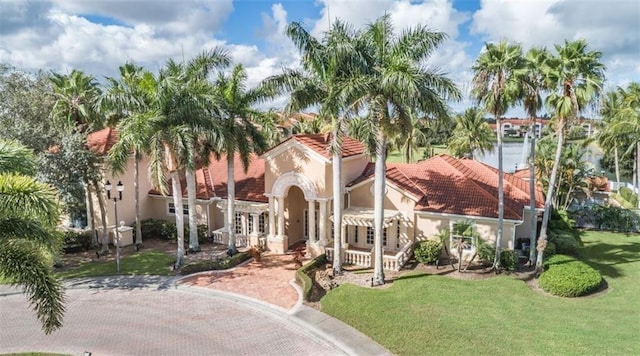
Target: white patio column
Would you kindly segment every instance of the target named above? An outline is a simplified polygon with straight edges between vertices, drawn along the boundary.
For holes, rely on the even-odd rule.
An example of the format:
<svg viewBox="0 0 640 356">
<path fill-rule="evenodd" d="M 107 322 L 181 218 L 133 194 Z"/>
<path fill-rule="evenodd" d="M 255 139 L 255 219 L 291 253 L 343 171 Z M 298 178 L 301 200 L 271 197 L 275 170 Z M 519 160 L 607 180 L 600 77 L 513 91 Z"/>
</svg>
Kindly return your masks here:
<svg viewBox="0 0 640 356">
<path fill-rule="evenodd" d="M 274 236 L 276 231 L 275 218 L 275 199 L 272 195 L 269 198 L 269 208 L 268 221 L 269 235 L 273 236 L 273 234 Z"/>
<path fill-rule="evenodd" d="M 250 217 L 253 223 L 253 231 L 250 233 L 253 235 L 258 235 L 259 231 L 259 213 L 250 213 Z"/>
<path fill-rule="evenodd" d="M 327 241 L 326 238 L 326 233 L 327 215 L 326 213 L 327 203 L 325 200 L 321 200 L 320 202 L 319 200 L 319 243 L 323 246 L 325 246 Z"/>
<path fill-rule="evenodd" d="M 309 200 L 308 205 L 308 230 L 309 234 L 308 238 L 311 243 L 316 243 L 316 231 L 315 226 L 316 228 L 315 213 L 315 201 L 313 200 Z"/>
<path fill-rule="evenodd" d="M 283 237 L 285 235 L 284 230 L 284 197 L 278 197 L 278 224 L 277 229 L 278 233 L 277 233 L 279 237 Z"/>
<path fill-rule="evenodd" d="M 249 234 L 248 229 L 248 223 L 247 219 L 246 214 L 245 212 L 241 212 L 240 216 L 241 218 L 241 235 L 247 236 Z"/>
</svg>

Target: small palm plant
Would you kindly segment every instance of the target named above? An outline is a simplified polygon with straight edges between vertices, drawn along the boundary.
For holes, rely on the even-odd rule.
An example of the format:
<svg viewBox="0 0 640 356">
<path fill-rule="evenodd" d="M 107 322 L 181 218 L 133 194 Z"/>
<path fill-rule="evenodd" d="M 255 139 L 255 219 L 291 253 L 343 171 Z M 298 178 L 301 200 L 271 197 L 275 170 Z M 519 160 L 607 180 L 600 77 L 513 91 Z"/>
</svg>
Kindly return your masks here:
<svg viewBox="0 0 640 356">
<path fill-rule="evenodd" d="M 452 248 L 457 249 L 458 259 L 458 265 L 457 270 L 462 273 L 462 256 L 465 249 L 469 249 L 473 247 L 477 247 L 480 239 L 478 234 L 475 231 L 473 221 L 469 220 L 464 220 L 453 224 L 452 235 Z M 467 264 L 465 271 L 477 256 L 477 252 L 475 252 Z"/>
</svg>

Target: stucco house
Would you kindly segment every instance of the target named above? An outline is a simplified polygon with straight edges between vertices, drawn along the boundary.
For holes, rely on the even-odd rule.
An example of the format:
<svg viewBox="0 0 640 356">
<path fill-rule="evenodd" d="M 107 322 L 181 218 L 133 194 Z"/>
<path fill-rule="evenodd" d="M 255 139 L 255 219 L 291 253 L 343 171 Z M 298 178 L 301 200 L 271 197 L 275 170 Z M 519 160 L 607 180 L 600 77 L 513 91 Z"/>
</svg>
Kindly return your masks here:
<svg viewBox="0 0 640 356">
<path fill-rule="evenodd" d="M 235 226 L 238 246 L 251 246 L 261 243 L 274 253 L 283 253 L 292 247 L 304 243 L 312 256 L 326 253 L 330 258 L 333 254 L 332 156 L 329 151 L 330 136 L 322 134 L 292 136 L 261 155 L 253 155 L 247 172 L 243 170 L 238 158 L 235 165 L 236 191 L 236 207 Z M 471 220 L 482 238 L 491 243 L 495 242 L 498 216 L 497 170 L 477 161 L 441 155 L 413 164 L 388 164 L 384 218 L 384 269 L 398 270 L 410 257 L 412 245 L 417 241 L 431 238 L 440 231 L 461 220 Z M 346 137 L 343 142 L 343 171 L 344 203 L 342 244 L 344 263 L 365 266 L 372 266 L 373 230 L 373 197 L 374 164 L 370 162 L 361 143 Z M 216 242 L 226 243 L 226 156 L 216 161 L 212 156 L 211 164 L 196 171 L 198 224 L 205 224 Z M 517 249 L 517 238 L 529 238 L 529 217 L 543 206 L 542 192 L 538 189 L 536 209 L 529 208 L 529 187 L 527 182 L 511 174 L 504 174 L 504 223 L 502 248 Z M 164 196 L 152 187 L 146 174 L 141 174 L 140 185 L 142 218 L 173 219 L 176 213 L 188 214 L 185 183 L 183 186 L 184 207 L 174 207 L 171 194 Z M 122 176 L 113 176 L 107 172 L 104 178 L 113 182 L 123 181 L 127 193 L 118 206 L 119 219 L 129 226 L 135 219 L 132 160 Z M 106 153 L 117 138 L 113 129 L 105 129 L 89 135 L 87 142 L 97 153 Z M 113 208 L 110 203 L 107 215 L 108 225 L 115 225 Z M 147 167 L 149 162 L 143 161 L 141 167 Z M 473 252 L 473 245 L 465 253 Z"/>
</svg>

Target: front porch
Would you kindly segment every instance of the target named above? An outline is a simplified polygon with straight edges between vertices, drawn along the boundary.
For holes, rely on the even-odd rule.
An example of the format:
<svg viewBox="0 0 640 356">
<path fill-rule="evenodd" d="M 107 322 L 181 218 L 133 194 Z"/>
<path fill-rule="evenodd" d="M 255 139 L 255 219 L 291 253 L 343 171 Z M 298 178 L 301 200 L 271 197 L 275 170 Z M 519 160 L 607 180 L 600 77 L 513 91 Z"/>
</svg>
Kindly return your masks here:
<svg viewBox="0 0 640 356">
<path fill-rule="evenodd" d="M 413 253 L 412 244 L 411 242 L 403 247 L 400 251 L 385 251 L 383 248 L 383 270 L 399 271 L 410 258 Z M 349 265 L 354 265 L 369 268 L 373 268 L 373 259 L 374 253 L 373 249 L 367 249 L 355 247 L 349 247 L 343 250 L 343 263 Z M 325 247 L 325 251 L 328 261 L 332 261 L 334 254 L 334 247 Z"/>
</svg>

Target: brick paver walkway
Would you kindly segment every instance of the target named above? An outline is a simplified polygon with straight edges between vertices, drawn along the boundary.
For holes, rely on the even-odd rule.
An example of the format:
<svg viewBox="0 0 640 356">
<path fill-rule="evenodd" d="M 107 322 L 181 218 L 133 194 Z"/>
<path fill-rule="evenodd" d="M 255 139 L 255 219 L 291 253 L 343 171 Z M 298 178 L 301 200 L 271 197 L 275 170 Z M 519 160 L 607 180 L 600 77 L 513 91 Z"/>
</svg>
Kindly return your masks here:
<svg viewBox="0 0 640 356">
<path fill-rule="evenodd" d="M 230 271 L 215 272 L 207 272 L 184 278 L 179 283 L 215 289 L 247 296 L 253 298 L 288 309 L 294 308 L 298 300 L 298 294 L 295 288 L 288 283 L 295 277 L 296 269 L 291 255 L 275 255 L 263 254 L 260 262 L 253 261 Z"/>
</svg>

